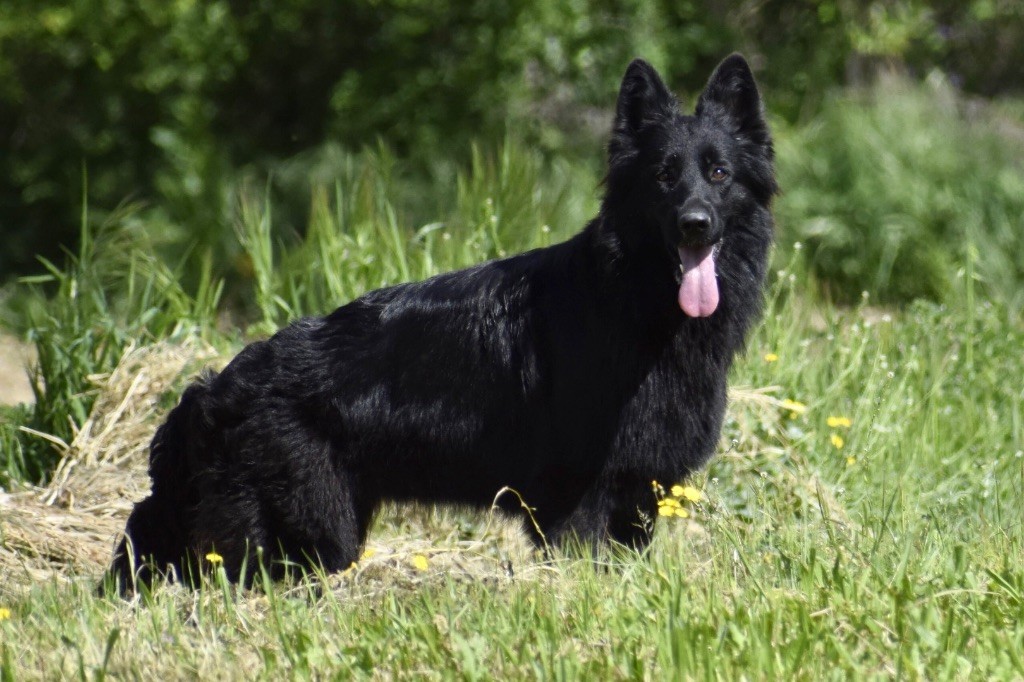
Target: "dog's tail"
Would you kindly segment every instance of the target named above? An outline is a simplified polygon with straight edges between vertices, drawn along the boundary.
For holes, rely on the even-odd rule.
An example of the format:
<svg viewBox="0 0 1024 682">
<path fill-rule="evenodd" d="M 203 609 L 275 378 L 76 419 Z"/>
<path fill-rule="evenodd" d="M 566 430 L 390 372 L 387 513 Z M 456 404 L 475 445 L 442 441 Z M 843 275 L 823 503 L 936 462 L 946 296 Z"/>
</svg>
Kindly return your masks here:
<svg viewBox="0 0 1024 682">
<path fill-rule="evenodd" d="M 210 426 L 205 403 L 214 374 L 207 373 L 184 392 L 179 403 L 170 413 L 165 423 L 159 427 L 150 445 L 149 473 L 152 483 L 152 495 L 135 505 L 129 517 L 123 538 L 116 548 L 110 569 L 99 589 L 101 593 L 111 589 L 122 595 L 130 593 L 140 584 L 149 586 L 157 575 L 190 582 L 196 578 L 196 562 L 189 552 L 193 512 L 197 501 L 195 477 L 202 461 Z"/>
</svg>

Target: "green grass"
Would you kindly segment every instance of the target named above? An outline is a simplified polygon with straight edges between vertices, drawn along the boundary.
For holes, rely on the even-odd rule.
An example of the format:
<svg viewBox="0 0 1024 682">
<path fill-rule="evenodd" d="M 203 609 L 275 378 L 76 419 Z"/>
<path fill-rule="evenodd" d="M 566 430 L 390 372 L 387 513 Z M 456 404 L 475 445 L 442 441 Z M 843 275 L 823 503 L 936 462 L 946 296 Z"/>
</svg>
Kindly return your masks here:
<svg viewBox="0 0 1024 682">
<path fill-rule="evenodd" d="M 978 196 L 990 177 L 975 158 L 978 182 L 969 194 L 979 229 L 965 233 L 922 232 L 945 252 L 924 264 L 940 273 L 944 285 L 936 300 L 882 308 L 859 294 L 868 270 L 850 277 L 853 305 L 836 307 L 821 243 L 793 247 L 816 186 L 827 206 L 841 206 L 852 222 L 858 211 L 832 201 L 843 189 L 801 167 L 785 146 L 805 139 L 782 134 L 782 176 L 802 179 L 779 199 L 780 230 L 785 247 L 773 273 L 766 315 L 732 373 L 734 393 L 718 456 L 693 481 L 705 494 L 687 519 L 662 519 L 648 556 L 605 554 L 600 565 L 563 556 L 548 564 L 492 529 L 486 514 L 391 510 L 378 520 L 370 544 L 385 550 L 345 576 L 238 591 L 214 578 L 197 594 L 168 586 L 132 603 L 94 597 L 95 574 L 26 587 L 24 579 L 0 582 L 0 678 L 206 678 L 673 679 L 1012 679 L 1024 677 L 1024 397 L 1019 291 L 1001 281 L 1020 249 L 1020 233 L 1005 230 L 1013 202 L 998 194 L 986 214 Z M 342 176 L 313 193 L 309 227 L 300 236 L 279 228 L 264 191 L 248 192 L 239 210 L 242 292 L 253 333 L 264 333 L 299 315 L 325 311 L 369 288 L 430 274 L 560 239 L 579 228 L 595 209 L 596 177 L 507 144 L 490 153 L 481 150 L 455 179 L 438 218 L 413 230 L 389 198 L 399 182 L 381 158 L 350 157 Z M 185 294 L 170 270 L 123 241 L 138 225 L 127 218 L 112 225 L 41 284 L 57 291 L 36 326 L 47 389 L 35 414 L 8 410 L 0 439 L 9 477 L 46 468 L 26 461 L 16 428 L 50 409 L 50 424 L 68 423 L 89 407 L 90 375 L 109 367 L 125 344 L 185 333 L 175 320 L 213 337 L 218 287 L 210 276 L 198 295 Z M 882 197 L 885 186 L 852 190 L 847 201 L 873 193 L 891 214 L 902 188 Z M 912 187 L 938 193 L 923 151 Z M 862 182 L 867 162 L 847 149 L 825 159 L 855 165 Z M 430 558 L 425 572 L 409 566 L 414 550 Z M 829 424 L 830 417 L 849 418 L 849 426 Z M 866 254 L 864 268 L 882 267 Z"/>
</svg>

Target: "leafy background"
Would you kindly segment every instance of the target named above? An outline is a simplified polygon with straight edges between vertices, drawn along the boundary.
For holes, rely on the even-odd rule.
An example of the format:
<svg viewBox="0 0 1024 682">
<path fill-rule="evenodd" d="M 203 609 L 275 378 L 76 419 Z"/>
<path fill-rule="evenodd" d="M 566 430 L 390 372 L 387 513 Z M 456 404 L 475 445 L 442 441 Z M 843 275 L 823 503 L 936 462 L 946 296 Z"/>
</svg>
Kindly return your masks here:
<svg viewBox="0 0 1024 682">
<path fill-rule="evenodd" d="M 417 226 L 437 215 L 451 195 L 439 192 L 469 160 L 470 143 L 509 137 L 550 159 L 566 157 L 600 175 L 601 149 L 618 80 L 628 59 L 641 54 L 661 69 L 676 90 L 689 100 L 698 92 L 713 65 L 730 50 L 743 50 L 755 66 L 782 144 L 784 244 L 806 241 L 817 275 L 837 298 L 855 298 L 863 288 L 895 301 L 944 294 L 946 241 L 961 242 L 965 223 L 994 219 L 998 251 L 1005 252 L 1021 210 L 1020 107 L 993 117 L 985 98 L 1012 96 L 1024 86 L 1024 8 L 1009 0 L 780 1 L 573 0 L 557 4 L 534 0 L 443 2 L 420 0 L 209 0 L 11 0 L 0 18 L 0 230 L 0 280 L 38 271 L 37 254 L 53 259 L 76 243 L 83 201 L 97 223 L 128 201 L 138 205 L 166 258 L 205 252 L 228 279 L 247 276 L 232 233 L 244 182 L 268 183 L 280 230 L 302 232 L 308 219 L 310 188 L 341 177 L 339 150 L 389 149 L 407 176 L 396 202 L 403 224 Z M 889 107 L 885 91 L 863 95 L 882 75 L 900 77 L 901 87 L 928 82 L 941 89 Z M 960 179 L 981 177 L 994 195 L 981 209 L 985 216 L 963 215 Z M 1015 287 L 1022 274 L 1021 261 L 1007 256 L 998 269 Z M 190 261 L 185 272 L 194 287 L 198 268 Z M 978 144 L 987 152 L 967 158 L 967 147 Z M 971 124 L 967 139 L 958 134 L 966 116 Z M 1014 134 L 988 134 L 1002 125 Z"/>
</svg>

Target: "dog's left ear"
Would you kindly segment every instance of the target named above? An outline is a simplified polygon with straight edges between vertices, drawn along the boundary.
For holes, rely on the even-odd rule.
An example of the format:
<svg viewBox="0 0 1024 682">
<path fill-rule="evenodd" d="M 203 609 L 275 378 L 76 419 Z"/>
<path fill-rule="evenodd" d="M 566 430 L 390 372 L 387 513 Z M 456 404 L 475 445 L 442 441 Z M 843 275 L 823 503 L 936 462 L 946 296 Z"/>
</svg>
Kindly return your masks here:
<svg viewBox="0 0 1024 682">
<path fill-rule="evenodd" d="M 736 133 L 744 135 L 757 144 L 766 144 L 770 139 L 767 126 L 764 120 L 761 99 L 753 75 L 747 62 L 740 54 L 734 53 L 722 61 L 714 71 L 698 101 L 695 112 L 698 117 L 723 117 L 727 119 Z"/>
</svg>

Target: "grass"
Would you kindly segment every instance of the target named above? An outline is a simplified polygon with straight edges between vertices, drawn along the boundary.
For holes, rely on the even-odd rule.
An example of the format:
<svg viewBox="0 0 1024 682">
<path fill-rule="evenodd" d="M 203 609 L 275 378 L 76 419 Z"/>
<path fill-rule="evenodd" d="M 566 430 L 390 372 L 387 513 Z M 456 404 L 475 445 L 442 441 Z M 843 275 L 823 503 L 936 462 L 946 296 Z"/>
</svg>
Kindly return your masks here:
<svg viewBox="0 0 1024 682">
<path fill-rule="evenodd" d="M 214 576 L 196 593 L 165 586 L 132 602 L 98 598 L 92 593 L 101 568 L 52 571 L 50 581 L 28 580 L 16 569 L 0 585 L 0 679 L 208 678 L 649 679 L 847 679 L 851 678 L 1012 679 L 1024 677 L 1024 397 L 1020 382 L 1024 336 L 1016 294 L 993 285 L 1005 263 L 979 251 L 990 226 L 1002 235 L 1002 217 L 981 218 L 975 248 L 950 248 L 938 263 L 946 282 L 938 299 L 882 308 L 870 296 L 839 308 L 822 282 L 820 245 L 798 248 L 788 236 L 804 189 L 798 186 L 779 200 L 785 244 L 772 279 L 765 318 L 733 370 L 733 396 L 718 456 L 690 483 L 703 491 L 699 501 L 682 503 L 689 517 L 662 518 L 648 556 L 607 553 L 598 564 L 560 556 L 549 563 L 528 551 L 520 534 L 487 515 L 454 510 L 388 509 L 375 523 L 368 556 L 349 572 L 240 591 Z M 479 151 L 453 184 L 449 213 L 411 232 L 388 197 L 393 179 L 382 163 L 351 163 L 342 177 L 313 194 L 309 227 L 301 236 L 282 232 L 263 191 L 250 191 L 240 208 L 238 230 L 254 333 L 264 333 L 298 315 L 324 311 L 364 290 L 562 239 L 594 212 L 596 178 L 506 144 L 494 153 Z M 127 344 L 203 332 L 237 349 L 238 336 L 214 331 L 217 286 L 212 277 L 195 297 L 175 286 L 173 271 L 148 260 L 147 277 L 129 276 L 140 249 L 117 246 L 136 224 L 126 218 L 50 274 L 56 293 L 36 338 L 62 360 L 42 365 L 53 421 L 80 425 L 75 398 L 96 394 L 96 378 L 118 361 L 101 343 Z M 11 412 L 0 428 L 0 446 L 15 480 L 11 443 L 25 443 L 14 431 L 33 416 Z M 16 546 L 16 540 L 0 515 L 0 550 Z M 124 404 L 108 395 L 97 406 Z"/>
</svg>

